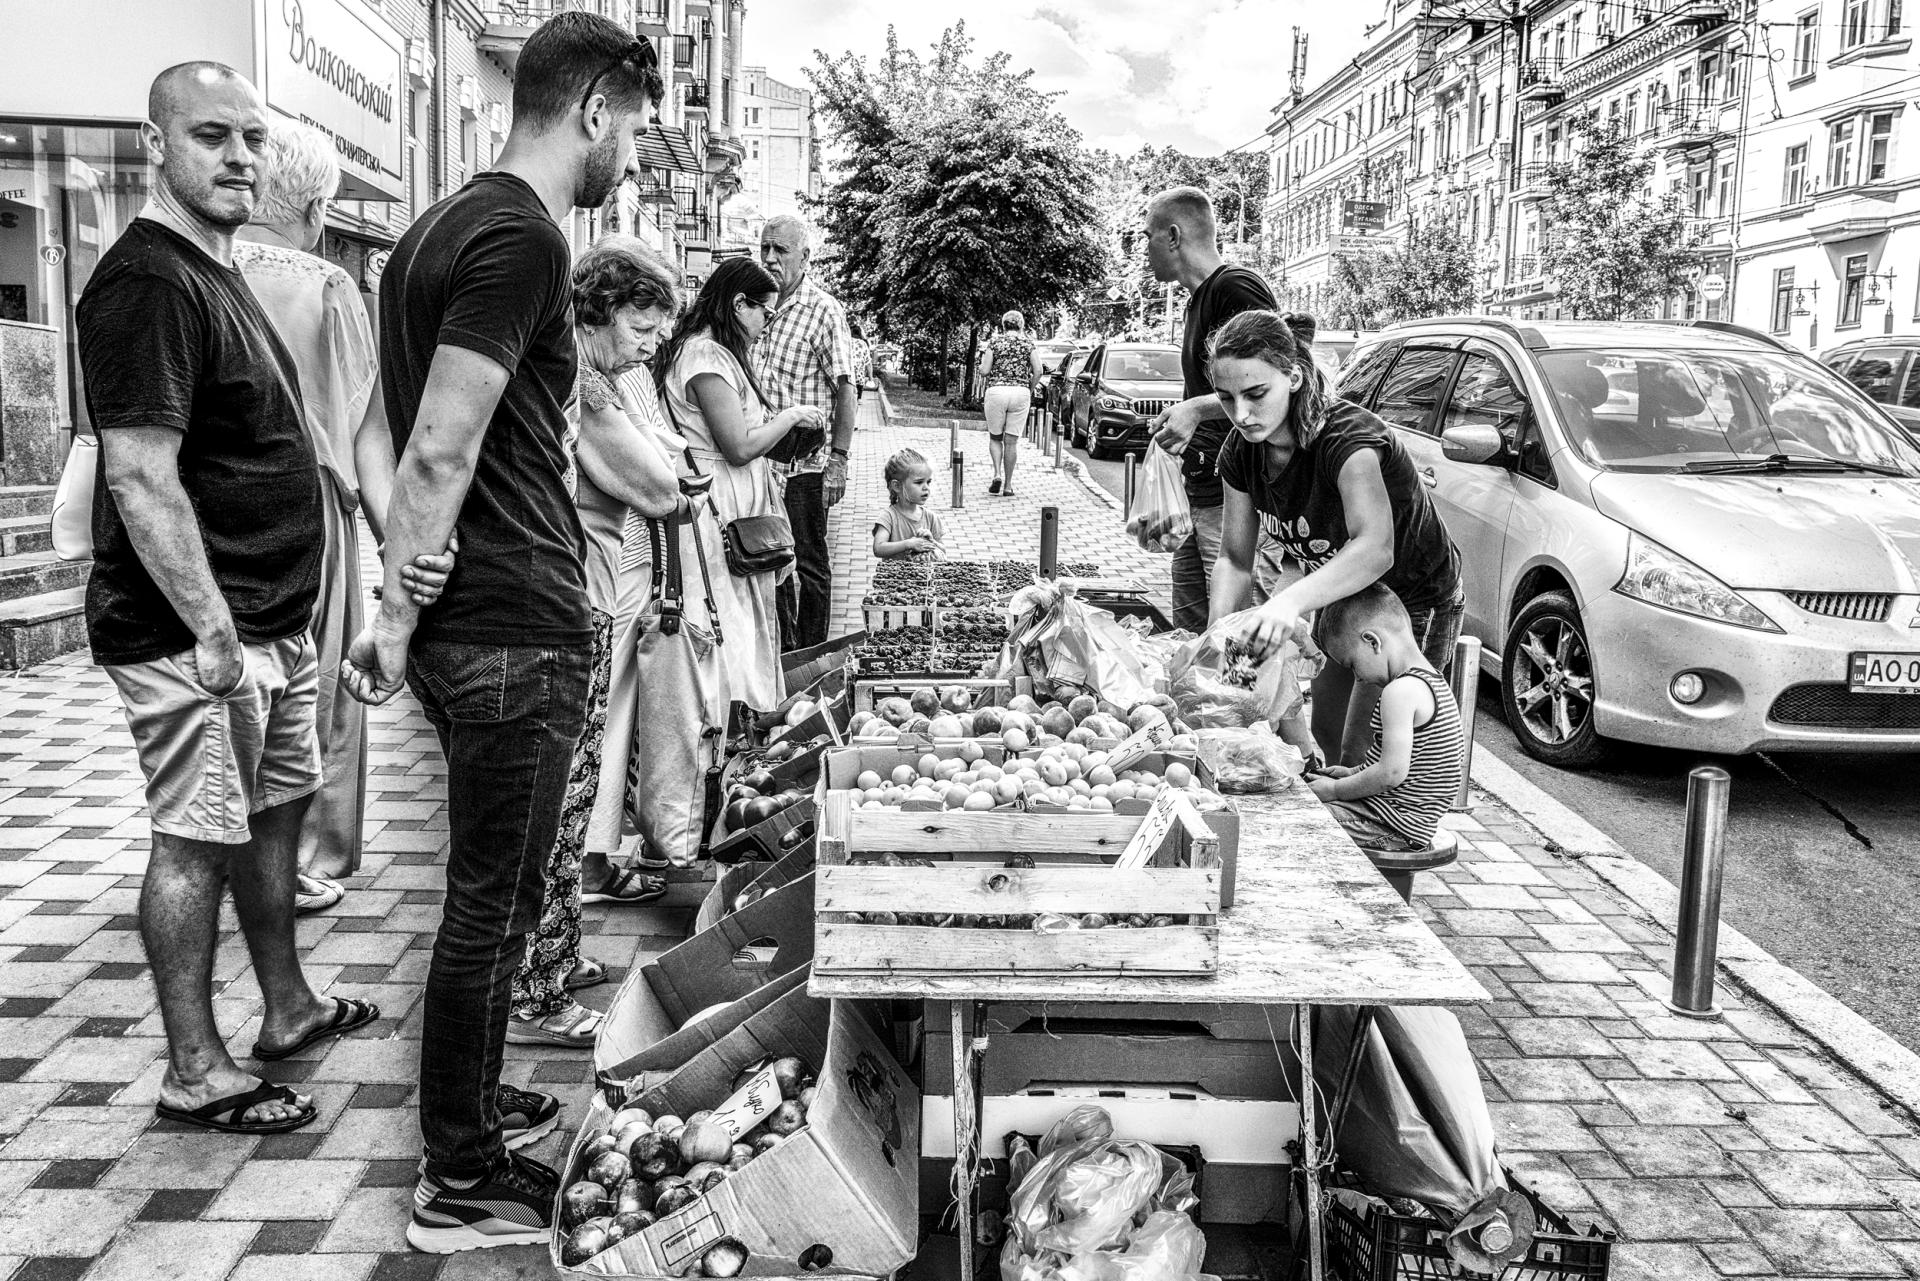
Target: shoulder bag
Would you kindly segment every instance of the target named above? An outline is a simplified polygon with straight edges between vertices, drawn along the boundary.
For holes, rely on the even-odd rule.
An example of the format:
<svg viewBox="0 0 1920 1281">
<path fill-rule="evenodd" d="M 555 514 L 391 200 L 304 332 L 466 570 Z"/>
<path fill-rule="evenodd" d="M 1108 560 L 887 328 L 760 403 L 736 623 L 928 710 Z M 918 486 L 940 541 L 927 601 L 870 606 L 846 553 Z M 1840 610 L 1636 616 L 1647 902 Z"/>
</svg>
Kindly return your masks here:
<svg viewBox="0 0 1920 1281">
<path fill-rule="evenodd" d="M 721 524 L 720 529 L 728 571 L 736 577 L 751 577 L 759 574 L 777 572 L 795 561 L 793 534 L 788 518 L 782 512 L 734 518 Z M 688 447 L 684 454 L 686 463 L 696 476 L 703 475 Z M 662 400 L 677 432 L 684 436 L 668 401 L 664 396 Z"/>
</svg>

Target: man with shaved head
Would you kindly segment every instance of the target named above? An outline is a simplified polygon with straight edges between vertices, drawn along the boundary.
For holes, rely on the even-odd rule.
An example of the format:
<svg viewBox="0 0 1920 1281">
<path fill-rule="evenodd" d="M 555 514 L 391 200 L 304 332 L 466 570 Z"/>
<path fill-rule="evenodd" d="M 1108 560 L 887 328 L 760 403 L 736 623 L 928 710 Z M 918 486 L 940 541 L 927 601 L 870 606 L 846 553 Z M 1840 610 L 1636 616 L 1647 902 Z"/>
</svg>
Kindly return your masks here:
<svg viewBox="0 0 1920 1281">
<path fill-rule="evenodd" d="M 321 778 L 314 721 L 319 672 L 308 628 L 317 592 L 323 524 L 316 458 L 304 426 L 296 366 L 233 262 L 233 234 L 255 211 L 268 133 L 267 111 L 256 89 L 231 67 L 198 61 L 168 68 L 154 81 L 142 135 L 155 167 L 152 199 L 103 257 L 77 306 L 77 325 L 86 396 L 102 445 L 87 606 L 88 641 L 120 691 L 144 777 L 152 838 L 139 913 L 170 1052 L 156 1107 L 161 1116 L 200 1128 L 248 1135 L 292 1130 L 315 1119 L 311 1100 L 240 1069 L 215 1024 L 210 980 L 221 897 L 230 886 L 265 1006 L 253 1057 L 275 1060 L 378 1017 L 371 1003 L 318 997 L 304 977 L 293 943 L 295 861 L 302 817 Z"/>
<path fill-rule="evenodd" d="M 846 488 L 847 462 L 857 417 L 858 393 L 854 384 L 855 356 L 850 328 L 842 305 L 815 282 L 809 273 L 811 228 L 797 215 L 779 215 L 765 223 L 760 242 L 760 262 L 779 284 L 778 303 L 753 351 L 756 372 L 772 414 L 797 405 L 818 409 L 832 418 L 828 441 L 799 442 L 793 432 L 768 455 L 785 484 L 785 507 L 792 526 L 795 550 L 794 575 L 777 588 L 783 649 L 797 651 L 826 641 L 831 591 L 831 564 L 827 549 L 826 511 L 841 500 Z"/>
<path fill-rule="evenodd" d="M 1213 392 L 1206 365 L 1207 344 L 1213 333 L 1231 317 L 1249 309 L 1275 309 L 1276 301 L 1265 280 L 1250 269 L 1225 263 L 1220 253 L 1213 207 L 1206 193 L 1194 187 L 1179 187 L 1160 192 L 1149 201 L 1145 229 L 1147 261 L 1157 281 L 1179 283 L 1190 291 L 1182 348 L 1185 399 L 1160 414 L 1153 423 L 1154 439 L 1168 454 L 1183 455 L 1183 471 L 1195 528 L 1175 553 L 1170 575 L 1173 625 L 1197 632 L 1204 631 L 1208 621 L 1209 575 L 1220 546 L 1223 494 L 1217 470 L 1219 451 L 1230 429 L 1226 412 Z"/>
</svg>

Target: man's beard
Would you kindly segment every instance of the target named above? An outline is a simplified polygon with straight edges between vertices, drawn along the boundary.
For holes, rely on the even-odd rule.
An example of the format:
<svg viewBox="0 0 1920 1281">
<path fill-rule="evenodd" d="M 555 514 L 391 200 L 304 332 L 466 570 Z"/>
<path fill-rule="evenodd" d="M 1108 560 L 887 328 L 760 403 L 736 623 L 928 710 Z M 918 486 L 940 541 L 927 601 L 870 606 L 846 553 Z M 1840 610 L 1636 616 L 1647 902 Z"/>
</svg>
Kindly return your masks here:
<svg viewBox="0 0 1920 1281">
<path fill-rule="evenodd" d="M 256 201 L 252 192 L 246 193 L 249 199 L 236 211 L 232 205 L 222 207 L 220 197 L 230 190 L 219 185 L 217 181 L 212 181 L 203 186 L 186 189 L 168 183 L 167 189 L 177 204 L 193 215 L 213 225 L 231 229 L 246 225 L 250 220 Z"/>
<path fill-rule="evenodd" d="M 624 179 L 626 169 L 619 136 L 617 132 L 589 154 L 574 204 L 578 207 L 589 209 L 598 208 L 604 204 Z"/>
</svg>

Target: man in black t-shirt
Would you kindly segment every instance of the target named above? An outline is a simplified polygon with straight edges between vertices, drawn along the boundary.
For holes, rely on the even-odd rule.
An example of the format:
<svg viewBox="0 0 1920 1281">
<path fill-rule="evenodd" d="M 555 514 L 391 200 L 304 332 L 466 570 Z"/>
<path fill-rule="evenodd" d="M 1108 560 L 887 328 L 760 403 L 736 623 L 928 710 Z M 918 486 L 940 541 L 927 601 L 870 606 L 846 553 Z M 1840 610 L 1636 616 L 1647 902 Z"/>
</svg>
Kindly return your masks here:
<svg viewBox="0 0 1920 1281">
<path fill-rule="evenodd" d="M 232 261 L 233 232 L 251 217 L 269 123 L 259 92 L 230 67 L 199 61 L 172 67 L 153 82 L 142 136 L 155 165 L 152 199 L 102 258 L 77 305 L 77 333 L 88 405 L 101 445 L 92 528 L 95 558 L 86 593 L 89 644 L 120 692 L 144 777 L 153 841 L 140 897 L 140 922 L 171 1059 L 159 1086 L 158 1114 L 200 1128 L 244 1134 L 290 1131 L 315 1119 L 312 1100 L 238 1068 L 215 1022 L 210 979 L 220 904 L 229 883 L 265 1004 L 255 1057 L 274 1058 L 378 1016 L 371 1003 L 320 998 L 307 983 L 294 948 L 294 875 L 301 818 L 321 778 L 314 724 L 318 671 L 308 627 L 317 594 L 323 529 L 317 462 L 303 423 L 296 367 Z"/>
<path fill-rule="evenodd" d="M 598 208 L 637 167 L 634 145 L 662 91 L 654 48 L 602 17 L 572 10 L 543 23 L 520 51 L 513 90 L 513 127 L 496 165 L 417 219 L 392 253 L 382 279 L 381 357 L 387 408 L 399 457 L 387 523 L 386 577 L 380 611 L 351 646 L 341 677 L 357 697 L 378 703 L 409 683 L 447 755 L 450 834 L 445 905 L 425 991 L 419 1112 L 426 1155 L 407 1239 L 431 1253 L 547 1240 L 557 1177 L 550 1168 L 510 1151 L 552 1130 L 560 1107 L 552 1096 L 500 1084 L 512 977 L 540 913 L 547 860 L 554 847 L 573 749 L 586 717 L 592 642 L 581 529 L 567 484 L 566 406 L 576 378 L 567 239 L 559 226 L 575 207 Z M 461 554 L 441 601 L 421 612 L 409 602 L 397 569 L 457 531 Z"/>
<path fill-rule="evenodd" d="M 1217 471 L 1218 455 L 1230 427 L 1207 376 L 1207 344 L 1220 325 L 1245 310 L 1276 308 L 1275 297 L 1257 272 L 1225 262 L 1218 250 L 1217 227 L 1210 197 L 1195 187 L 1178 187 L 1157 194 L 1148 204 L 1146 230 L 1148 263 L 1157 281 L 1182 283 L 1190 292 L 1182 348 L 1185 399 L 1160 414 L 1153 423 L 1154 439 L 1164 451 L 1183 457 L 1183 472 L 1194 524 L 1194 534 L 1175 551 L 1172 569 L 1172 623 L 1197 633 L 1205 630 L 1208 621 L 1209 575 L 1220 546 L 1222 491 Z"/>
</svg>

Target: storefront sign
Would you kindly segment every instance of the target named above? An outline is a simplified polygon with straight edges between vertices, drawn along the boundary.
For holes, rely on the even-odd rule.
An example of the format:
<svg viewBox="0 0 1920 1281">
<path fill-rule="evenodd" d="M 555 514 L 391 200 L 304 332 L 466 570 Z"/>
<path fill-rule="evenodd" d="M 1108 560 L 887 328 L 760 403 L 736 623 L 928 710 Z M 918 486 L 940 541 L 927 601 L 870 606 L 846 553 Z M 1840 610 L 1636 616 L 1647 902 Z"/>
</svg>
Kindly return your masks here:
<svg viewBox="0 0 1920 1281">
<path fill-rule="evenodd" d="M 259 0 L 265 20 L 265 43 L 260 57 L 261 89 L 275 111 L 313 125 L 333 139 L 343 173 L 342 199 L 402 200 L 403 196 L 404 40 L 360 0 Z"/>
</svg>

